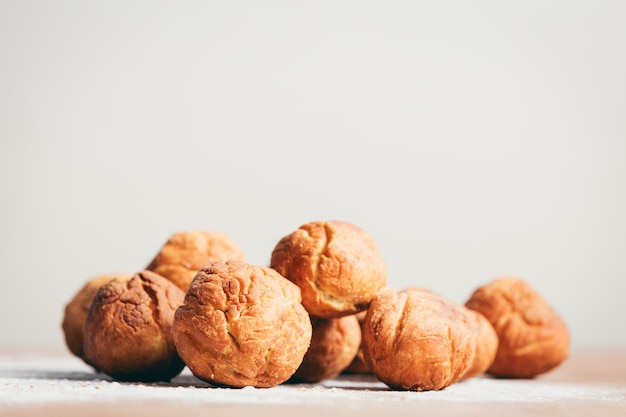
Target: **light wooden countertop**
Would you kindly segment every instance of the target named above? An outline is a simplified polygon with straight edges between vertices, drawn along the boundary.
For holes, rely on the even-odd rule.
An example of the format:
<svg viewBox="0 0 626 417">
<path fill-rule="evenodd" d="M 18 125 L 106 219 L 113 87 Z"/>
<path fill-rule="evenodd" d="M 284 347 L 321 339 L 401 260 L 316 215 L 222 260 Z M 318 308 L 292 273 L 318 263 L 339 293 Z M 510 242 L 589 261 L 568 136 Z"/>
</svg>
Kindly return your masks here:
<svg viewBox="0 0 626 417">
<path fill-rule="evenodd" d="M 235 417 L 291 415 L 299 417 L 320 416 L 329 413 L 344 416 L 436 416 L 455 415 L 478 416 L 611 416 L 626 417 L 626 349 L 580 349 L 574 351 L 566 362 L 552 372 L 531 380 L 516 380 L 481 377 L 458 383 L 441 391 L 431 392 L 392 391 L 373 377 L 345 375 L 317 384 L 286 384 L 266 389 L 245 388 L 241 389 L 215 388 L 193 377 L 187 369 L 170 383 L 142 384 L 117 382 L 101 374 L 97 374 L 77 359 L 67 354 L 16 353 L 0 352 L 0 413 L 3 417 L 22 416 L 145 416 L 156 417 L 174 415 L 184 417 L 216 416 Z"/>
</svg>

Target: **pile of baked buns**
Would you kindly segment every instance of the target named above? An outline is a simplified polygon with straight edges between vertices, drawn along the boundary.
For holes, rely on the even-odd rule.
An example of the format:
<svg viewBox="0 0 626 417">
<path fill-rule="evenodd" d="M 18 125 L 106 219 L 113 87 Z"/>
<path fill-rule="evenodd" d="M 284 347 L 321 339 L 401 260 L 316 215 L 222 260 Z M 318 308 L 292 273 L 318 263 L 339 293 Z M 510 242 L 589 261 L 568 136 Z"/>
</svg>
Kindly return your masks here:
<svg viewBox="0 0 626 417">
<path fill-rule="evenodd" d="M 122 381 L 167 381 L 178 375 L 186 365 L 197 378 L 224 387 L 270 387 L 287 382 L 314 383 L 346 373 L 371 373 L 393 390 L 439 390 L 466 379 L 482 375 L 526 379 L 552 370 L 568 357 L 569 333 L 565 323 L 545 300 L 521 278 L 501 277 L 476 289 L 463 306 L 420 286 L 396 290 L 387 285 L 386 265 L 372 236 L 354 224 L 338 221 L 314 221 L 301 226 L 275 244 L 268 267 L 246 263 L 241 248 L 225 234 L 195 230 L 174 233 L 142 271 L 132 274 L 101 275 L 88 281 L 66 305 L 62 325 L 68 349 L 94 369 Z"/>
</svg>

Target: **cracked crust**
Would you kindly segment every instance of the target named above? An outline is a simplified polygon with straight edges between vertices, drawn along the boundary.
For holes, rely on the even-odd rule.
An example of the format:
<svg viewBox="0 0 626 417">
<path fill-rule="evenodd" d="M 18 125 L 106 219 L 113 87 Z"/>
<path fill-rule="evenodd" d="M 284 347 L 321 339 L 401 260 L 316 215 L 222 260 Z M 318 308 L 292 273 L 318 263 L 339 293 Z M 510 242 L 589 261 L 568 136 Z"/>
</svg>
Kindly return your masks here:
<svg viewBox="0 0 626 417">
<path fill-rule="evenodd" d="M 172 335 L 172 323 L 175 310 L 183 303 L 184 293 L 170 281 L 150 271 L 143 271 L 136 274 L 129 280 L 113 279 L 99 288 L 88 311 L 84 326 L 84 353 L 88 360 L 101 371 L 114 378 L 125 381 L 168 381 L 182 371 L 184 364 L 177 354 Z"/>
<path fill-rule="evenodd" d="M 281 239 L 272 252 L 270 267 L 296 284 L 302 290 L 302 303 L 311 315 L 322 318 L 334 318 L 352 314 L 365 310 L 376 293 L 386 285 L 386 266 L 372 237 L 362 229 L 349 223 L 337 221 L 327 221 L 303 224 L 299 229 Z"/>
<path fill-rule="evenodd" d="M 66 305 L 61 326 L 64 334 L 66 344 L 71 353 L 80 358 L 89 365 L 93 367 L 95 366 L 88 361 L 84 353 L 83 344 L 83 326 L 94 297 L 100 287 L 113 279 L 128 280 L 132 277 L 127 274 L 110 274 L 95 277 L 86 282 L 83 286 Z"/>
<path fill-rule="evenodd" d="M 312 331 L 310 318 L 301 303 L 301 297 L 299 288 L 270 268 L 251 265 L 241 261 L 216 261 L 200 271 L 192 282 L 186 295 L 184 305 L 177 310 L 174 320 L 173 335 L 179 354 L 195 376 L 216 385 L 236 387 L 252 386 L 257 387 L 269 387 L 277 385 L 289 379 L 299 366 L 310 344 Z"/>
<path fill-rule="evenodd" d="M 499 344 L 495 358 L 487 372 L 497 376 L 527 378 L 550 371 L 567 358 L 569 350 L 569 332 L 565 323 L 542 297 L 523 280 L 511 277 L 497 279 L 475 291 L 466 303 L 467 307 L 481 313 L 491 323 L 499 338 Z"/>
<path fill-rule="evenodd" d="M 459 381 L 472 364 L 475 348 L 475 339 L 470 327 L 468 315 L 461 307 L 433 293 L 417 289 L 408 289 L 398 292 L 391 289 L 384 289 L 371 303 L 363 324 L 363 339 L 364 357 L 375 375 L 392 389 L 421 391 L 442 389 Z"/>
<path fill-rule="evenodd" d="M 244 255 L 241 249 L 230 237 L 222 233 L 199 230 L 190 230 L 173 234 L 163 246 L 146 269 L 155 272 L 171 281 L 184 291 L 188 289 L 189 285 L 199 270 L 214 261 L 231 259 L 244 260 Z"/>
<path fill-rule="evenodd" d="M 357 354 L 361 341 L 361 335 L 360 324 L 355 314 L 339 318 L 329 319 L 312 318 L 312 324 L 313 328 L 311 344 L 300 366 L 293 376 L 292 380 L 312 383 L 336 377 L 350 364 Z"/>
</svg>

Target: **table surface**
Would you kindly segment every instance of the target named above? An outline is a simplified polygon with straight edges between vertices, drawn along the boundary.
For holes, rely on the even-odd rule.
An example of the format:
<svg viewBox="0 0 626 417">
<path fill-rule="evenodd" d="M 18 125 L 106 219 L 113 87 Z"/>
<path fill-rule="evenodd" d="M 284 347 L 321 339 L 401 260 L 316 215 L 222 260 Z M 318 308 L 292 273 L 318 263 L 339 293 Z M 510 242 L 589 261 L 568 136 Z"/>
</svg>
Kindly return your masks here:
<svg viewBox="0 0 626 417">
<path fill-rule="evenodd" d="M 415 415 L 426 413 L 429 417 L 451 415 L 516 417 L 529 415 L 572 416 L 626 416 L 626 349 L 575 350 L 566 362 L 551 372 L 533 379 L 500 379 L 481 377 L 461 382 L 440 391 L 424 392 L 393 391 L 370 375 L 344 375 L 315 384 L 283 384 L 274 388 L 258 389 L 250 387 L 239 389 L 216 388 L 197 379 L 186 369 L 170 383 L 123 383 L 94 372 L 79 360 L 66 353 L 0 352 L 0 413 L 3 417 L 16 416 L 118 416 L 147 414 L 153 417 L 176 415 L 189 417 L 213 415 L 221 417 L 295 415 L 299 417 L 319 416 L 326 412 L 344 416 Z"/>
</svg>

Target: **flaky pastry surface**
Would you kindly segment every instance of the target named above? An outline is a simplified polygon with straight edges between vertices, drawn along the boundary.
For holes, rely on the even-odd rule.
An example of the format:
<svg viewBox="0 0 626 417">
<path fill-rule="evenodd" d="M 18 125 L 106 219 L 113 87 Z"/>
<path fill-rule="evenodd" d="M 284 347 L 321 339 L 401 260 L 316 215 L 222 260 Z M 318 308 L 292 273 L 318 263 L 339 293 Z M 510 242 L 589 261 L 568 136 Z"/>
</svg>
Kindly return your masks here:
<svg viewBox="0 0 626 417">
<path fill-rule="evenodd" d="M 214 261 L 232 259 L 244 260 L 244 254 L 240 247 L 227 235 L 223 233 L 200 230 L 191 230 L 174 233 L 162 247 L 151 262 L 146 268 L 163 276 L 171 281 L 184 291 L 188 289 L 189 285 L 199 270 Z"/>
<path fill-rule="evenodd" d="M 310 344 L 312 330 L 310 318 L 301 303 L 300 291 L 297 286 L 269 268 L 247 264 L 241 261 L 230 260 L 225 262 L 217 261 L 200 271 L 193 280 L 186 295 L 184 305 L 177 310 L 174 322 L 174 339 L 179 353 L 191 371 L 199 378 L 217 385 L 236 387 L 252 386 L 257 387 L 268 387 L 280 384 L 290 378 L 299 366 Z"/>
<path fill-rule="evenodd" d="M 62 328 L 64 335 L 66 344 L 71 353 L 80 358 L 86 363 L 93 366 L 85 356 L 83 348 L 83 328 L 86 317 L 95 295 L 101 286 L 114 279 L 127 280 L 131 278 L 131 275 L 120 273 L 118 274 L 109 274 L 96 276 L 85 283 L 65 306 L 62 324 Z"/>
<path fill-rule="evenodd" d="M 409 289 L 398 292 L 391 289 L 385 289 L 373 300 L 367 312 L 363 325 L 363 339 L 364 357 L 375 375 L 392 389 L 424 391 L 429 390 L 439 390 L 451 385 L 460 380 L 472 364 L 475 350 L 475 338 L 468 321 L 468 316 L 461 307 L 433 293 L 416 289 Z"/>
<path fill-rule="evenodd" d="M 305 224 L 295 231 L 280 240 L 272 252 L 270 266 L 297 285 L 302 291 L 302 303 L 311 315 L 322 318 L 333 318 L 356 313 L 365 310 L 376 293 L 386 285 L 386 266 L 372 237 L 362 229 L 350 223 L 338 221 L 320 221 Z"/>
<path fill-rule="evenodd" d="M 306 353 L 302 363 L 291 379 L 307 382 L 317 382 L 335 377 L 341 373 L 354 359 L 361 343 L 361 331 L 359 322 L 355 314 L 338 318 L 328 319 L 312 318 L 313 333 L 310 346 Z"/>
<path fill-rule="evenodd" d="M 167 381 L 182 371 L 184 365 L 177 354 L 172 335 L 172 323 L 175 310 L 182 304 L 184 293 L 170 281 L 150 271 L 141 271 L 128 280 L 115 279 L 101 286 L 95 295 L 84 324 L 84 351 L 87 359 L 103 372 L 117 379 L 125 381 Z"/>
<path fill-rule="evenodd" d="M 491 374 L 504 377 L 517 377 L 528 378 L 544 373 L 554 368 L 567 358 L 569 351 L 569 331 L 564 321 L 539 293 L 529 286 L 524 280 L 514 277 L 503 277 L 495 280 L 477 289 L 466 302 L 467 307 L 480 313 L 487 318 L 498 335 L 499 343 L 495 359 L 487 371 Z"/>
<path fill-rule="evenodd" d="M 485 373 L 492 364 L 495 358 L 499 342 L 497 334 L 488 320 L 480 313 L 466 308 L 465 310 L 469 316 L 469 322 L 476 339 L 475 352 L 474 358 L 470 367 L 463 377 L 465 379 L 475 377 Z"/>
</svg>

